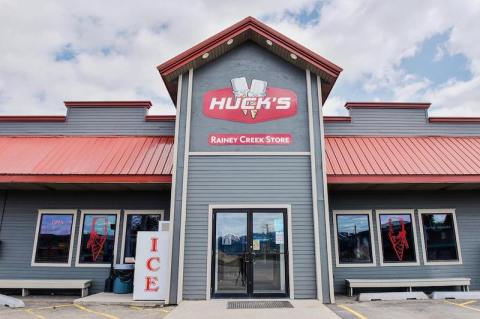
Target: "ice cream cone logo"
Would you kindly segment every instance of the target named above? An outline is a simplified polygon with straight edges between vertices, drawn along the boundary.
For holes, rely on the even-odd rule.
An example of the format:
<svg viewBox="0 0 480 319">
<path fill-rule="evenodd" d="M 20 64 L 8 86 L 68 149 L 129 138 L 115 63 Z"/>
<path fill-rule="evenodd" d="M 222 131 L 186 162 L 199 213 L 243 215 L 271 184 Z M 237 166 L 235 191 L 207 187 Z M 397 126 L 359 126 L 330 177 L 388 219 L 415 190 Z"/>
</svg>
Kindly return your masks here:
<svg viewBox="0 0 480 319">
<path fill-rule="evenodd" d="M 297 97 L 295 92 L 289 89 L 267 86 L 267 82 L 255 79 L 248 83 L 246 77 L 231 78 L 231 86 L 208 91 L 203 94 L 203 112 L 205 116 L 212 118 L 244 123 L 253 124 L 280 119 L 296 115 L 297 111 Z"/>
<path fill-rule="evenodd" d="M 232 88 L 235 99 L 239 100 L 243 98 L 255 98 L 266 97 L 267 83 L 268 82 L 259 80 L 253 79 L 250 88 L 248 85 L 247 81 L 245 77 L 241 77 L 239 78 L 235 78 L 231 80 Z M 246 116 L 250 113 L 251 118 L 253 119 L 257 116 L 258 110 L 256 109 L 242 109 L 243 114 Z M 256 103 L 254 99 L 251 101 L 252 107 Z"/>
</svg>

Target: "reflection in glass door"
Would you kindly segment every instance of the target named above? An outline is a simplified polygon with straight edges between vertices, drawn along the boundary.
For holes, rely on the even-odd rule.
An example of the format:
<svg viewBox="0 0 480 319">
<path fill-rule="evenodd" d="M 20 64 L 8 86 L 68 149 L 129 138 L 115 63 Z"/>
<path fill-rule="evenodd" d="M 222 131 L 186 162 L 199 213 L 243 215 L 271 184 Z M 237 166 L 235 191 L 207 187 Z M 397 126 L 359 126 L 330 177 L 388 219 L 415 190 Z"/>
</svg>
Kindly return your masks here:
<svg viewBox="0 0 480 319">
<path fill-rule="evenodd" d="M 246 209 L 244 210 L 214 210 L 213 219 L 212 284 L 212 296 L 217 297 L 288 297 L 288 258 L 286 222 L 286 211 L 279 209 Z"/>
<path fill-rule="evenodd" d="M 272 213 L 254 212 L 252 217 L 253 227 L 253 293 L 271 294 L 286 293 L 285 270 L 285 245 L 284 222 L 284 213 Z"/>
<path fill-rule="evenodd" d="M 216 214 L 216 227 L 215 244 L 216 248 L 214 257 L 215 259 L 215 275 L 216 279 L 214 289 L 215 294 L 233 294 L 238 295 L 247 294 L 247 281 L 245 260 L 244 260 L 247 249 L 247 212 L 229 213 L 219 213 Z"/>
</svg>

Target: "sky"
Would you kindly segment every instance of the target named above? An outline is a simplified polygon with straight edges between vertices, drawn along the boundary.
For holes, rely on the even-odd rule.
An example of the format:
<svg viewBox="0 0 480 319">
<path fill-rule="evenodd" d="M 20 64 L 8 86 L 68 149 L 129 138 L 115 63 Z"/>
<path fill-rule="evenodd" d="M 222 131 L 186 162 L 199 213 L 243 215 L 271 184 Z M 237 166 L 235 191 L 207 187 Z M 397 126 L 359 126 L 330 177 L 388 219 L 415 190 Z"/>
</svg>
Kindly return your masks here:
<svg viewBox="0 0 480 319">
<path fill-rule="evenodd" d="M 29 114 L 65 114 L 64 100 L 152 100 L 151 114 L 173 114 L 173 106 L 156 66 L 247 16 L 253 16 L 343 68 L 342 72 L 325 105 L 325 115 L 346 115 L 345 101 L 398 101 L 432 102 L 429 115 L 442 116 L 480 116 L 480 0 L 402 0 L 344 0 L 322 1 L 301 0 L 251 1 L 208 0 L 186 1 L 182 0 L 90 1 L 36 1 L 0 0 L 0 114 L 18 115 Z"/>
</svg>

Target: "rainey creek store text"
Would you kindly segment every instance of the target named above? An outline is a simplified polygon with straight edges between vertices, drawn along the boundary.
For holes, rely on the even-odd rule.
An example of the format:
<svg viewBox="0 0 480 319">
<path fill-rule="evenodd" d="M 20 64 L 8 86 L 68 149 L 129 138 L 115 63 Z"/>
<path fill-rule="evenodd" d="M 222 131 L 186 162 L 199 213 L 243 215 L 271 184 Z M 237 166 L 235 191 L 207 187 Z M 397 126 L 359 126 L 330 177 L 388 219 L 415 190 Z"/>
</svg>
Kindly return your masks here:
<svg viewBox="0 0 480 319">
<path fill-rule="evenodd" d="M 183 300 L 228 297 L 266 297 L 317 298 L 326 303 L 334 302 L 334 293 L 345 293 L 345 279 L 470 277 L 472 289 L 480 289 L 480 243 L 477 238 L 480 221 L 480 118 L 429 118 L 427 103 L 346 103 L 350 116 L 336 117 L 322 116 L 322 107 L 342 69 L 251 17 L 245 19 L 157 67 L 176 107 L 176 116 L 148 115 L 149 101 L 101 102 L 66 102 L 67 116 L 0 116 L 0 279 L 93 279 L 92 293 L 102 291 L 112 257 L 116 263 L 134 263 L 137 230 L 156 230 L 159 221 L 170 221 L 169 263 L 168 304 Z"/>
</svg>

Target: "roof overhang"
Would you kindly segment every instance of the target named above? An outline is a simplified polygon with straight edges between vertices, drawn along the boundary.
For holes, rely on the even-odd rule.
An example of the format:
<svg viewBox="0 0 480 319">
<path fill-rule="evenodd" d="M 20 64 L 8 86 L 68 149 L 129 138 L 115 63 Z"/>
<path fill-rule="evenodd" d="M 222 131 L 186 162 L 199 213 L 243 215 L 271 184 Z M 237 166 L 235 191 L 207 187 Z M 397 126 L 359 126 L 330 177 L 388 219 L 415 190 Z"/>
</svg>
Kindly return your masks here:
<svg viewBox="0 0 480 319">
<path fill-rule="evenodd" d="M 247 41 L 252 41 L 287 61 L 303 69 L 308 69 L 322 77 L 322 95 L 324 102 L 331 90 L 342 69 L 331 62 L 252 17 L 248 17 L 167 61 L 157 67 L 165 83 L 173 102 L 176 103 L 177 79 L 179 75 L 184 73 L 192 68 L 197 68 L 216 59 L 234 48 Z"/>
<path fill-rule="evenodd" d="M 471 184 L 480 183 L 480 175 L 360 175 L 352 175 L 354 176 L 344 175 L 339 176 L 331 175 L 327 175 L 327 180 L 328 184 L 381 184 L 385 185 L 386 184 Z"/>
<path fill-rule="evenodd" d="M 172 180 L 172 175 L 95 175 L 91 175 L 0 175 L 0 183 L 57 183 L 64 184 L 71 183 L 78 184 L 101 183 L 131 184 L 146 183 L 160 184 L 165 183 L 170 184 Z"/>
</svg>

